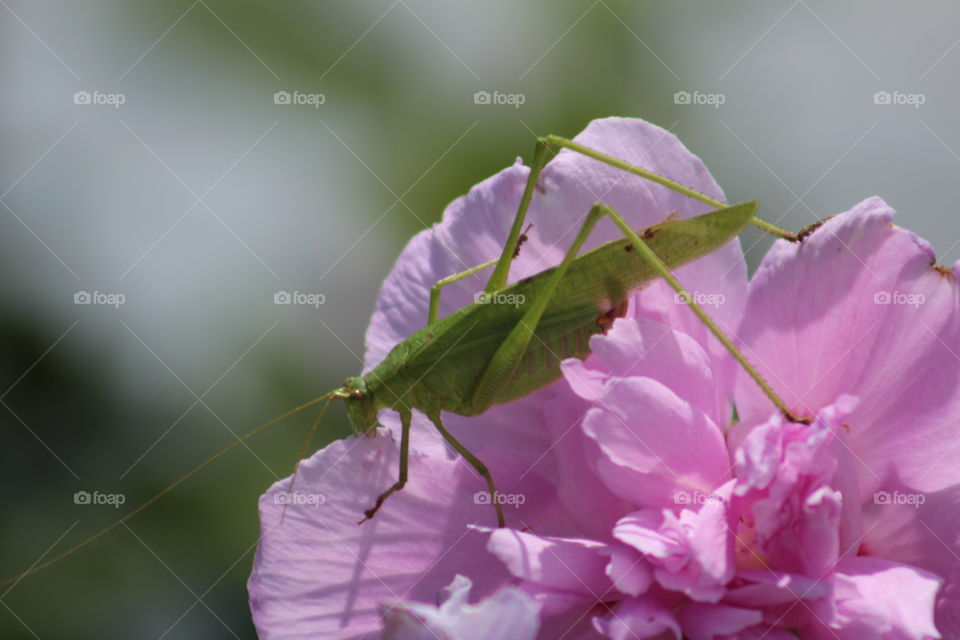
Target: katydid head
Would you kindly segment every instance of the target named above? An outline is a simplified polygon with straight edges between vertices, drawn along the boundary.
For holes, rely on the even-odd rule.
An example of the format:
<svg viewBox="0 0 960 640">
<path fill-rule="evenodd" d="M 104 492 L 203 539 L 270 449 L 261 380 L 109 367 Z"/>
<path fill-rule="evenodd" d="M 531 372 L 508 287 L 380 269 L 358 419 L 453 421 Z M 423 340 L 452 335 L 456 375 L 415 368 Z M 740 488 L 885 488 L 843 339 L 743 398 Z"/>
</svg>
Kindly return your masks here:
<svg viewBox="0 0 960 640">
<path fill-rule="evenodd" d="M 365 379 L 361 376 L 346 378 L 343 386 L 335 393 L 336 397 L 343 399 L 345 403 L 349 420 L 355 432 L 364 433 L 371 431 L 378 426 L 377 409 L 373 395 L 367 388 Z"/>
</svg>

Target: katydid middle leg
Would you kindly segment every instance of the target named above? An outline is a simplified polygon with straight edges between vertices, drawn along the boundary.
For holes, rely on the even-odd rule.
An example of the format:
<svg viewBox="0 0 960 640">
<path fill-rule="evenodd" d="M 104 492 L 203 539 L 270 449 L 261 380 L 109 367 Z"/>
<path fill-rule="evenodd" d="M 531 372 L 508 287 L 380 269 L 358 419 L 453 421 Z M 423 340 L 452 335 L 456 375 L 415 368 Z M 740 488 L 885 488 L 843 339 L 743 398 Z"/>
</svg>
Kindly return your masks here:
<svg viewBox="0 0 960 640">
<path fill-rule="evenodd" d="M 485 479 L 490 497 L 496 511 L 498 523 L 498 527 L 505 527 L 505 520 L 501 505 L 498 501 L 498 496 L 493 479 L 492 475 L 486 465 L 482 463 L 479 459 L 455 438 L 443 425 L 439 412 L 428 414 L 428 417 L 447 442 Z"/>
</svg>

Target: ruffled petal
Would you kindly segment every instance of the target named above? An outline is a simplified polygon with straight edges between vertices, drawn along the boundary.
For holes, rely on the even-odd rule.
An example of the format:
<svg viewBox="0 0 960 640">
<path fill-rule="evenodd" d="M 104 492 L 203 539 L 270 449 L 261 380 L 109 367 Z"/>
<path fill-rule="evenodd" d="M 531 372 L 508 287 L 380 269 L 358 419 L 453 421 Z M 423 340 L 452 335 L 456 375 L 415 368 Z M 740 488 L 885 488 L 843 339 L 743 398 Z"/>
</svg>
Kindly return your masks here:
<svg viewBox="0 0 960 640">
<path fill-rule="evenodd" d="M 833 591 L 831 598 L 815 602 L 811 605 L 811 629 L 813 638 L 838 638 L 842 640 L 927 640 L 942 637 L 934 625 L 934 608 L 937 591 L 942 581 L 930 573 L 907 566 L 876 558 L 856 557 L 841 560 L 832 579 Z"/>
<path fill-rule="evenodd" d="M 531 598 L 515 588 L 506 587 L 476 604 L 468 604 L 467 599 L 473 582 L 461 575 L 457 575 L 449 587 L 445 589 L 446 599 L 438 606 L 410 602 L 398 603 L 387 608 L 383 613 L 384 623 L 383 640 L 535 640 L 539 627 L 538 608 Z"/>
<path fill-rule="evenodd" d="M 960 298 L 956 274 L 937 266 L 930 246 L 915 235 L 892 225 L 893 212 L 880 198 L 871 198 L 826 222 L 800 245 L 778 241 L 751 281 L 747 310 L 739 334 L 759 370 L 792 408 L 811 416 L 843 394 L 857 396 L 861 403 L 848 420 L 851 448 L 856 455 L 864 494 L 871 495 L 892 474 L 920 491 L 934 491 L 960 482 L 960 448 L 957 444 L 957 418 L 960 414 Z M 763 419 L 773 407 L 750 380 L 741 380 L 738 407 L 746 422 Z"/>
<path fill-rule="evenodd" d="M 477 596 L 483 597 L 511 578 L 486 550 L 486 536 L 469 528 L 474 523 L 488 524 L 494 516 L 492 506 L 474 498 L 484 485 L 463 461 L 412 455 L 407 487 L 390 497 L 374 519 L 358 527 L 364 511 L 396 479 L 399 448 L 389 437 L 355 437 L 336 442 L 301 463 L 292 494 L 288 493 L 289 479 L 280 480 L 260 499 L 261 538 L 248 586 L 254 620 L 261 638 L 359 638 L 380 628 L 380 606 L 401 600 L 436 602 L 437 595 L 456 573 L 472 576 Z M 536 519 L 537 493 L 528 487 L 530 501 L 517 510 L 517 516 Z"/>
<path fill-rule="evenodd" d="M 640 598 L 625 601 L 616 607 L 609 616 L 594 619 L 594 628 L 611 640 L 637 640 L 673 638 L 680 640 L 681 634 L 680 625 L 664 604 L 653 598 Z"/>
<path fill-rule="evenodd" d="M 723 434 L 708 416 L 659 382 L 648 378 L 614 379 L 608 382 L 601 405 L 590 410 L 583 422 L 583 431 L 599 445 L 602 455 L 597 464 L 598 472 L 612 492 L 635 505 L 646 507 L 675 507 L 696 495 L 708 495 L 729 479 L 729 464 Z"/>
</svg>

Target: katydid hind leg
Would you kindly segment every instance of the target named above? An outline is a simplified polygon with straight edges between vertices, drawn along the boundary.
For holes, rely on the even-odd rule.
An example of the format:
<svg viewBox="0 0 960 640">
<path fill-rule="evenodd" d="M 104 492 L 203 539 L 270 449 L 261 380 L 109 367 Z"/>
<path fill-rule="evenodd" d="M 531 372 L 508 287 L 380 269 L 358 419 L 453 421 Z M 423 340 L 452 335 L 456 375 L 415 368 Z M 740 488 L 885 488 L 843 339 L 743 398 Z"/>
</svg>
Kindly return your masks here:
<svg viewBox="0 0 960 640">
<path fill-rule="evenodd" d="M 365 517 L 357 523 L 362 524 L 373 517 L 383 505 L 387 498 L 404 487 L 407 481 L 408 476 L 409 444 L 412 415 L 412 411 L 408 409 L 400 412 L 401 424 L 401 439 L 398 480 L 389 488 L 378 496 L 374 506 L 364 512 Z"/>
<path fill-rule="evenodd" d="M 592 148 L 587 147 L 576 142 L 559 136 L 550 135 L 542 139 L 551 147 L 566 149 L 661 185 L 680 194 L 718 209 L 728 205 L 696 190 L 644 168 L 626 162 Z M 751 224 L 779 238 L 793 242 L 797 242 L 801 239 L 796 235 L 760 218 L 755 216 Z"/>
<path fill-rule="evenodd" d="M 537 184 L 540 175 L 547 162 L 549 147 L 545 139 L 538 139 L 528 178 L 512 225 L 500 257 L 496 262 L 495 268 L 485 288 L 485 292 L 491 293 L 506 286 L 511 263 L 516 256 L 523 232 L 522 231 L 528 209 L 537 188 Z"/>
<path fill-rule="evenodd" d="M 490 498 L 490 502 L 494 505 L 497 517 L 498 527 L 506 527 L 505 520 L 492 475 L 487 466 L 461 443 L 443 426 L 439 412 L 428 415 L 428 417 L 444 438 L 485 480 Z"/>
<path fill-rule="evenodd" d="M 482 413 L 493 404 L 501 391 L 508 383 L 520 362 L 531 341 L 543 315 L 574 259 L 599 218 L 604 214 L 599 205 L 593 205 L 563 260 L 553 273 L 541 292 L 537 300 L 533 301 L 522 317 L 497 349 L 478 380 L 471 395 L 470 402 L 474 413 Z"/>
<path fill-rule="evenodd" d="M 606 205 L 600 205 L 601 212 L 611 218 L 639 251 L 635 252 L 650 265 L 677 293 L 725 348 L 756 383 L 777 408 L 792 422 L 808 422 L 809 418 L 795 416 L 775 391 L 746 357 L 694 298 L 682 285 L 673 274 L 669 268 L 614 209 Z"/>
</svg>

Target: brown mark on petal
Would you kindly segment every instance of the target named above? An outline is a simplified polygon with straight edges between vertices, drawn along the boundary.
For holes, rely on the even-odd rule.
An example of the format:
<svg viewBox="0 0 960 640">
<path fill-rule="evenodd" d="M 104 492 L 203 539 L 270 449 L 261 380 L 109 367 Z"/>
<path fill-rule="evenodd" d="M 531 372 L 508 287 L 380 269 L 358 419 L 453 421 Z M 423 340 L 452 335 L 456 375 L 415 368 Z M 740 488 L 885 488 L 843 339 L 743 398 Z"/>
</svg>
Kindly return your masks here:
<svg viewBox="0 0 960 640">
<path fill-rule="evenodd" d="M 622 303 L 614 307 L 609 310 L 598 315 L 596 323 L 600 328 L 602 333 L 605 335 L 612 326 L 615 319 L 625 316 L 628 309 L 628 303 L 625 299 Z"/>
<path fill-rule="evenodd" d="M 952 269 L 946 266 L 939 263 L 934 263 L 932 266 L 933 269 L 938 272 L 942 275 L 949 278 L 955 278 L 956 275 Z"/>
<path fill-rule="evenodd" d="M 852 429 L 852 427 L 847 423 L 842 423 L 841 426 L 846 433 L 851 433 Z"/>
<path fill-rule="evenodd" d="M 797 241 L 802 242 L 811 235 L 825 223 L 835 216 L 829 216 L 819 220 L 804 228 L 796 234 Z"/>
</svg>

